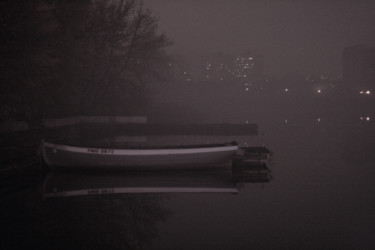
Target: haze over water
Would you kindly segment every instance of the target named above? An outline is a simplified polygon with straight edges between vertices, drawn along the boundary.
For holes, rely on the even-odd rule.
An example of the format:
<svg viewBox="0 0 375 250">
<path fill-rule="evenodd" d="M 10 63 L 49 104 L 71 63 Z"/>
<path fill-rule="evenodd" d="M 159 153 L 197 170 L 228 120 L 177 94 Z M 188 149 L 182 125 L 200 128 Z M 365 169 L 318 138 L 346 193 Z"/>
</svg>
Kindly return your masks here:
<svg viewBox="0 0 375 250">
<path fill-rule="evenodd" d="M 188 144 L 236 141 L 242 146 L 259 146 L 263 144 L 273 152 L 272 162 L 268 164 L 272 177 L 269 183 L 245 183 L 236 195 L 215 193 L 196 194 L 192 193 L 110 195 L 99 195 L 41 200 L 39 191 L 43 187 L 27 183 L 28 171 L 17 175 L 12 192 L 2 191 L 0 210 L 0 231 L 4 237 L 0 244 L 0 248 L 79 249 L 285 249 L 375 249 L 375 243 L 375 132 L 374 89 L 358 89 L 359 83 L 346 83 L 336 78 L 321 80 L 325 84 L 321 89 L 317 82 L 307 84 L 306 77 L 315 74 L 324 78 L 326 74 L 341 77 L 341 54 L 343 48 L 359 43 L 374 44 L 375 4 L 371 1 L 284 1 L 272 1 L 271 5 L 258 1 L 155 1 L 144 1 L 160 19 L 160 29 L 176 43 L 168 51 L 193 62 L 193 67 L 200 67 L 198 62 L 206 53 L 221 52 L 236 55 L 251 51 L 264 56 L 266 76 L 260 88 L 233 81 L 208 82 L 194 81 L 166 81 L 152 89 L 148 114 L 159 122 L 258 124 L 259 136 L 200 136 L 150 136 L 144 140 L 151 144 Z M 13 165 L 38 169 L 34 150 L 32 160 L 20 156 Z M 297 83 L 281 77 L 286 73 L 302 74 L 304 79 Z M 187 179 L 200 173 L 186 171 L 178 174 Z M 161 173 L 163 178 L 168 179 L 177 173 Z M 268 79 L 268 74 L 282 76 L 276 80 Z M 93 174 L 77 172 L 78 178 Z M 106 172 L 103 176 L 116 176 L 121 174 Z M 1 180 L 8 184 L 10 178 L 4 175 Z M 222 172 L 212 171 L 213 176 L 221 176 Z M 224 177 L 229 173 L 227 168 Z"/>
<path fill-rule="evenodd" d="M 187 194 L 95 196 L 47 200 L 41 203 L 30 201 L 34 209 L 17 218 L 18 212 L 14 210 L 13 224 L 8 234 L 22 228 L 23 239 L 28 233 L 31 237 L 38 231 L 39 238 L 33 239 L 32 244 L 42 244 L 37 240 L 45 240 L 49 222 L 55 225 L 51 232 L 58 235 L 56 240 L 68 247 L 74 235 L 63 233 L 73 226 L 75 240 L 83 245 L 88 232 L 98 233 L 97 240 L 105 244 L 109 244 L 106 237 L 116 237 L 111 243 L 114 248 L 133 240 L 137 241 L 149 249 L 192 249 L 196 248 L 215 249 L 239 249 L 248 248 L 283 249 L 287 248 L 308 249 L 370 249 L 374 248 L 375 217 L 373 212 L 375 208 L 374 194 L 375 160 L 374 144 L 375 132 L 373 120 L 368 121 L 359 119 L 366 105 L 357 105 L 356 109 L 350 111 L 331 106 L 318 122 L 316 115 L 325 110 L 320 109 L 321 99 L 316 100 L 313 108 L 300 99 L 274 99 L 265 94 L 258 94 L 249 98 L 245 95 L 234 100 L 230 93 L 215 100 L 215 109 L 201 109 L 200 122 L 257 122 L 265 144 L 274 153 L 272 163 L 268 165 L 273 179 L 268 183 L 246 183 L 237 195 L 225 194 Z M 235 140 L 255 146 L 262 145 L 260 136 L 245 136 Z M 204 137 L 195 138 L 179 137 L 180 141 L 204 140 Z M 220 141 L 234 139 L 229 136 L 216 138 Z M 115 232 L 104 230 L 104 228 L 117 228 Z M 142 230 L 137 234 L 127 234 L 135 230 Z M 224 108 L 232 99 L 234 105 Z M 41 221 L 37 226 L 31 218 Z M 278 107 L 261 109 L 256 107 Z M 138 224 L 129 223 L 135 219 Z M 90 230 L 86 229 L 90 220 Z M 25 243 L 31 241 L 27 236 Z M 241 90 L 247 95 L 249 91 Z M 152 238 L 147 232 L 152 232 Z M 141 229 L 135 229 L 141 225 Z"/>
<path fill-rule="evenodd" d="M 212 249 L 260 248 L 283 249 L 287 248 L 328 249 L 336 248 L 351 249 L 370 249 L 374 248 L 375 217 L 372 212 L 375 207 L 374 195 L 375 159 L 375 129 L 372 115 L 369 120 L 363 119 L 363 114 L 373 114 L 370 103 L 364 103 L 359 99 L 348 101 L 345 97 L 320 96 L 314 93 L 308 96 L 304 95 L 284 96 L 280 94 L 276 97 L 266 93 L 253 93 L 243 90 L 243 95 L 237 95 L 238 99 L 232 99 L 228 91 L 227 100 L 223 95 L 211 102 L 217 107 L 209 109 L 206 119 L 246 122 L 258 122 L 260 133 L 264 133 L 264 144 L 274 152 L 273 164 L 269 165 L 273 178 L 269 184 L 247 184 L 237 196 L 217 195 L 174 195 L 166 204 L 174 211 L 174 215 L 161 227 L 161 238 L 156 246 L 179 247 L 185 249 L 200 247 Z M 259 138 L 247 139 L 251 143 L 260 143 Z M 234 106 L 225 107 L 231 101 Z"/>
</svg>

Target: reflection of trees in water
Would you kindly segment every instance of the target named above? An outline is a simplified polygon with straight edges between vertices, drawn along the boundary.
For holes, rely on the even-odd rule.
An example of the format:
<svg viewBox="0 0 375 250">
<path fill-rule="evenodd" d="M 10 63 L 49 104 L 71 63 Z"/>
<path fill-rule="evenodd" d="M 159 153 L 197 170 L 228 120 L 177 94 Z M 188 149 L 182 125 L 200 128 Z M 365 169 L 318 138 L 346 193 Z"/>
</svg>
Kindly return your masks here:
<svg viewBox="0 0 375 250">
<path fill-rule="evenodd" d="M 116 196 L 112 195 L 104 196 L 90 196 L 38 201 L 33 193 L 14 194 L 11 199 L 7 199 L 2 206 L 0 218 L 2 222 L 0 227 L 4 238 L 0 243 L 0 248 L 5 249 L 9 248 L 50 249 L 138 249 L 147 248 L 157 236 L 157 230 L 156 223 L 166 219 L 168 212 L 159 205 L 164 196 L 150 195 L 128 195 Z"/>
</svg>

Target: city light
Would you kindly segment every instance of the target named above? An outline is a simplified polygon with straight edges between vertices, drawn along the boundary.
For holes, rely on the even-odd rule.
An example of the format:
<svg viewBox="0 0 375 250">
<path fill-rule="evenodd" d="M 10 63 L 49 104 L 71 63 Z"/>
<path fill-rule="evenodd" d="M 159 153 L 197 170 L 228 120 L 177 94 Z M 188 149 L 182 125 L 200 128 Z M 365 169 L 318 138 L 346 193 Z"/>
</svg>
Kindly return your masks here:
<svg viewBox="0 0 375 250">
<path fill-rule="evenodd" d="M 283 91 L 288 92 L 289 91 L 288 88 L 284 88 L 286 89 Z"/>
<path fill-rule="evenodd" d="M 317 93 L 321 93 L 321 89 L 319 89 L 318 88 Z"/>
<path fill-rule="evenodd" d="M 362 94 L 370 95 L 371 93 L 371 91 L 369 90 L 363 91 L 365 90 L 362 90 L 359 92 L 362 96 Z"/>
<path fill-rule="evenodd" d="M 364 121 L 363 120 L 369 121 L 372 119 L 368 116 L 364 117 L 362 116 L 361 115 L 360 120 Z"/>
</svg>

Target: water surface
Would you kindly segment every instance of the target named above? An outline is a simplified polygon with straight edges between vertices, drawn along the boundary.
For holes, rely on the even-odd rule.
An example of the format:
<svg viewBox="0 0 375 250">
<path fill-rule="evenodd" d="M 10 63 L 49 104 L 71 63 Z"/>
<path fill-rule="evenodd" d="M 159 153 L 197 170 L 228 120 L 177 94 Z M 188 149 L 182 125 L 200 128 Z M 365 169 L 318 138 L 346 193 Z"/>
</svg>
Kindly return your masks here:
<svg viewBox="0 0 375 250">
<path fill-rule="evenodd" d="M 375 245 L 374 235 L 375 229 L 375 192 L 374 185 L 375 169 L 374 124 L 370 122 L 331 123 L 316 122 L 313 117 L 307 121 L 289 119 L 287 123 L 282 119 L 272 123 L 268 122 L 260 123 L 261 133 L 264 133 L 264 142 L 274 153 L 272 161 L 268 166 L 271 171 L 272 179 L 265 183 L 248 183 L 240 186 L 237 194 L 227 193 L 186 193 L 99 195 L 60 198 L 41 200 L 35 185 L 2 195 L 2 205 L 1 228 L 4 239 L 1 243 L 4 248 L 24 248 L 35 247 L 47 249 L 101 248 L 122 249 L 244 249 L 252 248 L 283 249 L 287 248 L 298 249 L 373 249 Z M 241 143 L 256 144 L 262 143 L 260 137 L 235 138 Z M 206 139 L 201 137 L 179 138 L 179 141 L 185 139 L 189 142 Z M 210 140 L 223 140 L 221 136 Z"/>
</svg>

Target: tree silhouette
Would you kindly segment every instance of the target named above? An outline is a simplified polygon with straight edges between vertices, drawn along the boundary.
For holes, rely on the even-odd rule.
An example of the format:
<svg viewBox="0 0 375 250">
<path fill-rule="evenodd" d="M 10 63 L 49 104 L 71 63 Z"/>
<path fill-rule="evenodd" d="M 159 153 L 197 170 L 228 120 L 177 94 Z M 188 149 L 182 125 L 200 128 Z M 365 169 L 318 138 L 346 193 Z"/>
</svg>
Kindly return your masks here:
<svg viewBox="0 0 375 250">
<path fill-rule="evenodd" d="M 146 92 L 146 85 L 156 72 L 155 67 L 165 56 L 163 50 L 169 43 L 164 34 L 158 34 L 157 29 L 158 20 L 139 0 L 86 0 L 82 1 L 60 0 L 36 0 L 14 1 L 6 0 L 1 3 L 0 23 L 1 49 L 0 70 L 1 83 L 0 119 L 34 119 L 52 115 L 57 116 L 75 113 L 125 112 L 122 107 L 131 107 L 145 100 Z"/>
<path fill-rule="evenodd" d="M 59 22 L 56 31 L 56 51 L 59 62 L 55 65 L 56 79 L 61 81 L 66 96 L 73 97 L 72 104 L 83 108 L 85 112 L 111 112 L 122 111 L 115 108 L 120 104 L 124 105 L 135 101 L 140 102 L 144 96 L 147 79 L 154 73 L 152 70 L 154 65 L 164 57 L 163 48 L 169 44 L 165 36 L 157 33 L 157 19 L 139 2 L 135 0 L 112 1 L 96 0 L 87 5 L 80 5 L 74 2 L 60 6 L 56 10 L 56 18 Z M 67 13 L 72 13 L 71 9 L 76 10 L 75 18 L 71 18 Z"/>
</svg>

